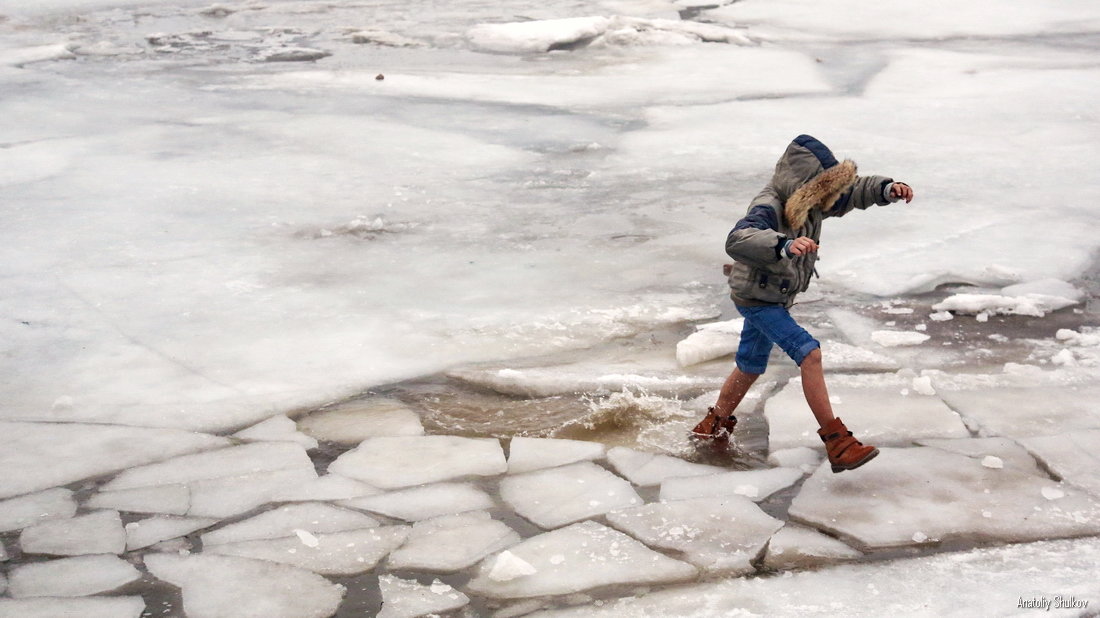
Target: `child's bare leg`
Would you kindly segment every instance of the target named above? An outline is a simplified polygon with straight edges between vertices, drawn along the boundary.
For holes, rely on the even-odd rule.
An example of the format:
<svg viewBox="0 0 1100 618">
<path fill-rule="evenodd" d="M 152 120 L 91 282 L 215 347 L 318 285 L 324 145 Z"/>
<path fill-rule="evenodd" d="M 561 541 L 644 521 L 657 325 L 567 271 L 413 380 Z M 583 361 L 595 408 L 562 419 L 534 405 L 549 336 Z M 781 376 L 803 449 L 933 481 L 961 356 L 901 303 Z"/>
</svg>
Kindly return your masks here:
<svg viewBox="0 0 1100 618">
<path fill-rule="evenodd" d="M 814 349 L 804 359 L 800 367 L 803 391 L 807 402 L 820 427 L 824 427 L 834 419 L 833 413 L 824 376 L 822 364 L 822 357 L 820 349 Z"/>
<path fill-rule="evenodd" d="M 726 416 L 731 415 L 743 399 L 760 374 L 752 374 L 743 372 L 736 367 L 723 384 L 714 409 L 719 415 Z"/>
</svg>

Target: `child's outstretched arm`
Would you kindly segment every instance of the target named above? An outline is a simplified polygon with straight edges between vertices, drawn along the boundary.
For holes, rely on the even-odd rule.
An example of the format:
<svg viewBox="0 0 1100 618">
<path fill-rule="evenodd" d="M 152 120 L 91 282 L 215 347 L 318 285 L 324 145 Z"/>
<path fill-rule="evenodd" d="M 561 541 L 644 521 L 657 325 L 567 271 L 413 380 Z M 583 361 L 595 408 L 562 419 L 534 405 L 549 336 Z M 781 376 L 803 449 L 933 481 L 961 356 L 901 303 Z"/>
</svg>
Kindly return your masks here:
<svg viewBox="0 0 1100 618">
<path fill-rule="evenodd" d="M 908 204 L 913 198 L 913 191 L 906 183 L 896 182 L 891 178 L 882 176 L 859 176 L 849 191 L 844 194 L 830 210 L 825 213 L 826 217 L 840 217 L 855 209 L 866 209 L 873 205 L 886 205 L 904 199 Z"/>
</svg>

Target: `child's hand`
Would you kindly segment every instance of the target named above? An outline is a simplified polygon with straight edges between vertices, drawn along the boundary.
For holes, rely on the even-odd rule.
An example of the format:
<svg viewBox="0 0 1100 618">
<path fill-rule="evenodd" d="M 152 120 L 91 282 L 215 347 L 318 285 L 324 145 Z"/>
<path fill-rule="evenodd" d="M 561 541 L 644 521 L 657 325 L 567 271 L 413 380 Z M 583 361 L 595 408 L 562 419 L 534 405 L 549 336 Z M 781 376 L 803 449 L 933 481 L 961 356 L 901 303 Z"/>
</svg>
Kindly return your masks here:
<svg viewBox="0 0 1100 618">
<path fill-rule="evenodd" d="M 804 255 L 804 254 L 817 251 L 819 247 L 817 243 L 811 238 L 803 236 L 795 239 L 791 243 L 789 247 L 790 254 L 798 255 Z"/>
<path fill-rule="evenodd" d="M 893 183 L 889 192 L 890 198 L 894 200 L 898 200 L 903 199 L 907 203 L 911 202 L 914 196 L 914 193 L 911 187 L 904 183 L 897 182 Z"/>
</svg>

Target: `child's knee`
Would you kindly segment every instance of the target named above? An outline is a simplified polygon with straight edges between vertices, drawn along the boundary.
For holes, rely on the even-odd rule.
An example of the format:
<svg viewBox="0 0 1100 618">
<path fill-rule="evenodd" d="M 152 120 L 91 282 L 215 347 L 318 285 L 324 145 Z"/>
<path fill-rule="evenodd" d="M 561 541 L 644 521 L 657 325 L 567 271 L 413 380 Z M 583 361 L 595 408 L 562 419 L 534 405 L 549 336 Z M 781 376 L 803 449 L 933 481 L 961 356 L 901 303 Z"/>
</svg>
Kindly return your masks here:
<svg viewBox="0 0 1100 618">
<path fill-rule="evenodd" d="M 811 344 L 807 344 L 807 347 L 802 350 L 803 354 L 801 362 L 798 363 L 800 367 L 811 366 L 820 366 L 822 363 L 822 355 L 820 345 L 815 341 Z"/>
</svg>

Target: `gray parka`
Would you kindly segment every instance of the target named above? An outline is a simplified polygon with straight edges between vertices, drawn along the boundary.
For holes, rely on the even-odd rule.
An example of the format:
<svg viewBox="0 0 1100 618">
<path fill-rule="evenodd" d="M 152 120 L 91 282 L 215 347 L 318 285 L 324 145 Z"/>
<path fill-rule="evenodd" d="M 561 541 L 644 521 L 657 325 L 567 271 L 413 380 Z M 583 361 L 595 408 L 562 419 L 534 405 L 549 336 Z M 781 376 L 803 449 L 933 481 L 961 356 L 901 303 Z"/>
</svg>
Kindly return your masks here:
<svg viewBox="0 0 1100 618">
<path fill-rule="evenodd" d="M 888 192 L 893 180 L 882 176 L 857 176 L 855 163 L 849 159 L 839 163 L 825 145 L 809 135 L 799 135 L 788 147 L 777 163 L 771 181 L 752 201 L 746 216 L 739 221 L 727 237 L 726 253 L 736 261 L 728 273 L 731 297 L 737 305 L 748 306 L 779 304 L 791 307 L 797 294 L 806 290 L 815 271 L 816 253 L 788 257 L 784 249 L 787 242 L 803 235 L 820 243 L 822 220 L 827 217 L 840 217 L 855 209 L 865 209 L 873 205 L 885 205 L 891 202 Z"/>
</svg>

